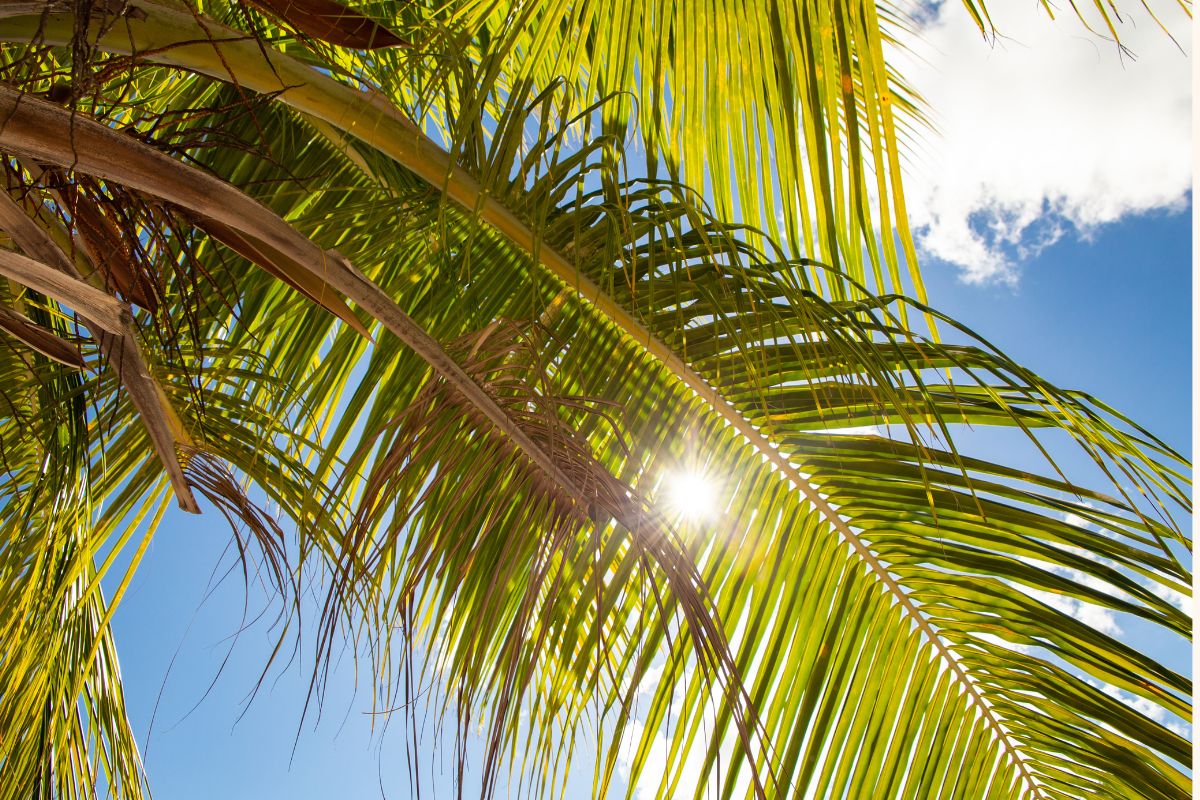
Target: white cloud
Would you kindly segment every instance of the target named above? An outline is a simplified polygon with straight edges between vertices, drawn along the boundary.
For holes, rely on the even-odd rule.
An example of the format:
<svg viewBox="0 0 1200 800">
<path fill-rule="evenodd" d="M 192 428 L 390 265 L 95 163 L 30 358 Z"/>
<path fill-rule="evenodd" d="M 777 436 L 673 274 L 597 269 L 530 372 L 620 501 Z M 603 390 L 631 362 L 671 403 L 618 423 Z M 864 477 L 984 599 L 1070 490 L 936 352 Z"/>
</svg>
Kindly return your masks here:
<svg viewBox="0 0 1200 800">
<path fill-rule="evenodd" d="M 1094 629 L 1106 634 L 1114 636 L 1122 632 L 1115 615 L 1108 609 L 1070 597 L 1056 593 L 1043 591 L 1023 586 L 1024 592 L 1035 599 L 1076 619 Z"/>
<path fill-rule="evenodd" d="M 678 769 L 678 781 L 673 788 L 672 797 L 694 798 L 703 774 L 707 750 L 711 741 L 717 718 L 716 707 L 709 701 L 701 710 L 700 730 L 692 744 L 684 753 L 682 767 Z M 672 742 L 666 731 L 660 729 L 654 732 L 641 770 L 633 787 L 633 800 L 655 800 L 663 782 L 674 778 L 678 756 L 674 762 L 670 757 Z M 642 740 L 646 733 L 643 720 L 635 718 L 631 723 L 618 752 L 617 766 L 620 777 L 628 782 Z M 749 793 L 751 777 L 744 769 L 735 780 L 733 796 L 742 797 Z M 720 797 L 722 786 L 715 768 L 708 776 L 705 791 L 705 796 Z M 738 746 L 735 733 L 727 731 L 721 747 L 723 753 L 732 753 Z M 669 715 L 671 735 L 675 733 L 675 726 L 682 724 L 676 712 Z M 674 708 L 681 711 L 683 700 L 682 691 L 677 690 Z"/>
<path fill-rule="evenodd" d="M 1016 281 L 1019 262 L 1065 235 L 1088 236 L 1096 227 L 1139 212 L 1183 206 L 1192 180 L 1190 60 L 1136 3 L 1122 4 L 1121 38 L 1136 57 L 1121 56 L 1116 45 L 1084 30 L 1067 5 L 1062 5 L 1053 23 L 1037 2 L 988 5 L 1003 38 L 986 43 L 958 0 L 945 0 L 926 14 L 913 53 L 896 55 L 900 71 L 927 100 L 938 134 L 925 134 L 924 146 L 910 165 L 907 192 L 919 245 L 927 254 L 958 265 L 967 281 Z M 1154 9 L 1186 50 L 1190 25 L 1173 3 L 1160 3 Z"/>
<path fill-rule="evenodd" d="M 1123 632 L 1117 617 L 1110 609 L 1071 597 L 1027 587 L 1020 588 L 1030 596 L 1102 632 L 1115 636 Z M 1088 572 L 1030 558 L 1023 558 L 1026 563 L 1062 576 L 1075 583 L 1132 604 L 1142 604 L 1139 600 L 1106 581 Z M 1140 575 L 1130 575 L 1143 587 L 1191 617 L 1193 613 L 1192 597 L 1161 582 Z M 1062 548 L 1075 555 L 1128 574 L 1117 562 L 1081 548 L 1066 545 Z M 1101 528 L 1070 511 L 1061 515 L 1064 521 L 1099 533 Z M 1083 505 L 1093 507 L 1088 502 Z"/>
<path fill-rule="evenodd" d="M 1155 594 L 1177 608 L 1190 618 L 1194 618 L 1194 612 L 1193 597 L 1171 588 L 1155 582 L 1146 581 L 1145 585 Z"/>
<path fill-rule="evenodd" d="M 1063 521 L 1071 525 L 1091 530 L 1097 530 L 1097 527 L 1083 518 L 1071 512 L 1067 512 L 1063 514 Z"/>
<path fill-rule="evenodd" d="M 637 800 L 653 800 L 657 795 L 660 782 L 670 775 L 670 743 L 664 731 L 657 731 L 647 752 L 643 766 L 634 788 L 633 797 Z M 676 795 L 682 797 L 694 797 L 704 761 L 704 746 L 693 746 L 686 753 L 679 781 L 675 788 Z M 627 781 L 640 744 L 645 732 L 644 724 L 638 719 L 631 723 L 629 733 L 618 754 L 618 772 Z M 711 714 L 706 714 L 706 723 L 711 726 Z"/>
<path fill-rule="evenodd" d="M 1163 725 L 1174 732 L 1185 738 L 1190 738 L 1190 728 L 1185 725 L 1181 725 L 1178 719 L 1171 715 L 1160 705 L 1152 701 L 1125 691 L 1106 682 L 1098 684 L 1094 681 L 1088 680 L 1088 684 L 1098 688 L 1106 694 L 1131 708 L 1150 719 Z"/>
<path fill-rule="evenodd" d="M 1114 636 L 1123 632 L 1116 616 L 1110 609 L 1058 593 L 1039 590 L 1028 587 L 1021 587 L 1022 591 L 1037 600 L 1068 615 L 1101 632 Z M 1073 582 L 1119 599 L 1132 600 L 1128 595 L 1110 584 L 1084 571 L 1030 558 L 1023 558 L 1026 563 L 1067 578 Z M 1079 556 L 1102 563 L 1112 563 L 1089 552 L 1073 546 L 1065 546 L 1065 549 Z M 1091 529 L 1096 528 L 1078 515 L 1068 512 L 1063 515 L 1064 521 Z"/>
<path fill-rule="evenodd" d="M 867 426 L 835 427 L 822 429 L 818 432 L 825 434 L 847 436 L 881 436 L 881 429 L 877 426 L 869 425 Z"/>
<path fill-rule="evenodd" d="M 1137 581 L 1149 591 L 1181 611 L 1189 617 L 1194 617 L 1193 597 L 1164 583 L 1172 579 L 1163 575 L 1162 582 L 1142 576 L 1134 576 Z M 1133 597 L 1104 581 L 1077 570 L 1063 570 L 1057 567 L 1050 567 L 1073 580 L 1128 602 L 1137 602 Z M 1064 548 L 1077 555 L 1107 566 L 1120 570 L 1120 566 L 1115 562 L 1078 547 L 1068 546 Z M 1062 515 L 1065 522 L 1097 532 L 1101 530 L 1098 526 L 1087 521 L 1075 514 L 1067 512 Z M 1094 508 L 1091 504 L 1084 502 L 1085 507 Z"/>
<path fill-rule="evenodd" d="M 657 661 L 649 666 L 639 680 L 635 697 L 638 702 L 651 699 L 661 681 L 665 668 L 665 662 Z M 627 694 L 630 683 L 629 675 L 622 675 L 620 689 L 622 695 Z"/>
<path fill-rule="evenodd" d="M 975 632 L 974 637 L 979 640 L 993 645 L 994 646 L 1010 650 L 1019 653 L 1027 655 L 1034 651 L 1031 647 L 1021 644 L 1009 641 L 997 635 L 985 632 Z"/>
</svg>

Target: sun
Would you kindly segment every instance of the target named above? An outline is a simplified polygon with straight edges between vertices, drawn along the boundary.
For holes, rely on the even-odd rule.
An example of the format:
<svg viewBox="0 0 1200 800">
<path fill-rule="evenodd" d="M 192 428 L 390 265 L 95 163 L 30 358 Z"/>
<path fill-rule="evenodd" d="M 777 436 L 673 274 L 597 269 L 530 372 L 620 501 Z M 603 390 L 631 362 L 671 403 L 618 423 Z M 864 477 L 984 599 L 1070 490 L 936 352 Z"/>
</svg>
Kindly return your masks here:
<svg viewBox="0 0 1200 800">
<path fill-rule="evenodd" d="M 693 520 L 704 520 L 714 518 L 718 512 L 719 486 L 710 476 L 698 471 L 678 471 L 669 474 L 666 478 L 666 496 L 669 506 L 676 512 L 685 518 Z"/>
</svg>

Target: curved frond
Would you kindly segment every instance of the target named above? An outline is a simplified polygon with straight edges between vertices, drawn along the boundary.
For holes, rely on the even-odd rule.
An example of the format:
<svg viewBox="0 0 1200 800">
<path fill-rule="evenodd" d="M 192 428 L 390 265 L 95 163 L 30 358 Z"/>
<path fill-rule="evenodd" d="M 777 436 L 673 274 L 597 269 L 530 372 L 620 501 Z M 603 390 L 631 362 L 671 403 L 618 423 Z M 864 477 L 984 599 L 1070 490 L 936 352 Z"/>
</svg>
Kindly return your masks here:
<svg viewBox="0 0 1200 800">
<path fill-rule="evenodd" d="M 1064 609 L 1069 604 L 1129 615 L 1164 636 L 1190 638 L 1191 621 L 1172 600 L 1190 593 L 1188 463 L 1165 443 L 1092 397 L 1052 385 L 923 300 L 906 297 L 890 230 L 903 224 L 896 136 L 917 108 L 882 56 L 901 13 L 868 2 L 726 7 L 617 3 L 625 27 L 604 25 L 599 3 L 380 5 L 334 13 L 328 4 L 206 4 L 205 10 L 139 1 L 119 7 L 4 5 L 5 86 L 0 86 L 1 241 L 0 456 L 0 767 L 20 777 L 18 795 L 139 797 L 144 789 L 107 625 L 172 490 L 186 508 L 200 495 L 235 523 L 246 579 L 271 582 L 287 619 L 305 612 L 301 579 L 320 588 L 318 651 L 325 660 L 344 640 L 370 667 L 378 710 L 415 719 L 418 705 L 455 724 L 459 744 L 485 729 L 484 792 L 518 766 L 522 791 L 557 795 L 588 730 L 597 738 L 595 793 L 614 791 L 619 763 L 663 796 L 1187 797 L 1189 744 L 1167 723 L 1191 716 L 1191 680 Z M 680 471 L 708 476 L 717 513 L 701 522 L 671 509 L 669 483 Z M 1010 466 L 973 451 L 970 430 L 992 427 L 1039 454 L 1041 467 Z M 1107 485 L 1082 487 L 1057 464 L 1066 447 L 1083 452 Z M 133 564 L 110 597 L 99 588 L 115 554 L 133 548 Z M 666 751 L 666 771 L 646 776 L 651 756 Z M 319 703 L 325 674 L 317 663 L 311 690 Z"/>
</svg>

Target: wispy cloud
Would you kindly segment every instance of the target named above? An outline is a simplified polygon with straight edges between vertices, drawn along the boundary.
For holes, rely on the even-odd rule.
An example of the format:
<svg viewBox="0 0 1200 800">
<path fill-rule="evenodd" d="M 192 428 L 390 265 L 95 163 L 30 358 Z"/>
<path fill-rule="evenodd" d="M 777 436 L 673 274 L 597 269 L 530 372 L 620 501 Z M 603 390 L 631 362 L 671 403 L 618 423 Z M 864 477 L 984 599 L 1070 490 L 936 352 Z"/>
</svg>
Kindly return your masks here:
<svg viewBox="0 0 1200 800">
<path fill-rule="evenodd" d="M 671 743 L 666 733 L 660 730 L 655 732 L 645 756 L 645 761 L 634 785 L 633 797 L 637 800 L 652 800 L 657 797 L 660 783 L 672 776 L 672 762 L 670 756 Z M 695 796 L 704 765 L 707 736 L 702 736 L 685 752 L 683 768 L 679 772 L 679 781 L 674 787 L 674 796 L 689 797 Z M 628 782 L 638 752 L 638 748 L 645 733 L 644 724 L 639 720 L 634 720 L 618 755 L 618 770 L 621 777 Z M 711 730 L 715 722 L 716 713 L 706 707 L 704 712 L 703 731 Z M 710 783 L 716 788 L 714 781 L 710 777 Z"/>
<path fill-rule="evenodd" d="M 1183 724 L 1176 718 L 1168 714 L 1166 710 L 1159 704 L 1121 689 L 1105 682 L 1099 683 L 1089 680 L 1088 683 L 1102 691 L 1109 696 L 1130 707 L 1144 716 L 1163 725 L 1179 735 L 1190 739 L 1191 733 L 1190 727 Z"/>
<path fill-rule="evenodd" d="M 1122 629 L 1112 611 L 1094 604 L 1059 594 L 1034 589 L 1026 587 L 1022 590 L 1032 597 L 1061 612 L 1077 619 L 1090 627 L 1103 633 L 1115 636 L 1121 633 Z"/>
<path fill-rule="evenodd" d="M 946 0 L 925 13 L 914 52 L 900 57 L 901 71 L 929 103 L 939 133 L 928 136 L 910 166 L 907 193 L 920 247 L 929 255 L 957 265 L 966 281 L 1016 282 L 1019 262 L 1067 234 L 1088 237 L 1097 227 L 1128 215 L 1163 208 L 1183 208 L 1192 179 L 1190 60 L 1136 4 L 1124 4 L 1121 37 L 1133 57 L 1085 30 L 1065 6 L 1053 23 L 1038 3 L 992 4 L 993 17 L 1003 36 L 993 44 L 986 43 L 958 0 Z M 1186 49 L 1189 26 L 1179 9 L 1163 3 L 1160 16 Z"/>
<path fill-rule="evenodd" d="M 1023 587 L 1022 590 L 1032 597 L 1104 633 L 1115 636 L 1124 632 L 1117 617 L 1110 609 L 1069 596 Z M 1141 604 L 1136 598 L 1089 572 L 1025 557 L 1026 562 L 1068 579 L 1073 582 L 1125 602 Z M 1158 581 L 1144 576 L 1131 575 L 1141 586 L 1182 611 L 1190 617 L 1193 613 L 1192 597 Z M 1075 546 L 1062 546 L 1066 550 L 1075 555 L 1120 572 L 1126 571 L 1116 562 Z M 1098 526 L 1071 512 L 1062 514 L 1063 521 L 1104 535 Z"/>
</svg>

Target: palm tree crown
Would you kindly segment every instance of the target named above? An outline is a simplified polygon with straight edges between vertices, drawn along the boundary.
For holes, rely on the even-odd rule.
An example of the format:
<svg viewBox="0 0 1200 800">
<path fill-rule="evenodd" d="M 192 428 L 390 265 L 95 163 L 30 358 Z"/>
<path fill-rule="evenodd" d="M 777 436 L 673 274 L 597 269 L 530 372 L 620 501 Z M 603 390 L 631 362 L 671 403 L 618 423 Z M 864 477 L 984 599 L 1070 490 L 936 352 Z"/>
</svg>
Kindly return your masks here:
<svg viewBox="0 0 1200 800">
<path fill-rule="evenodd" d="M 909 18 L 889 2 L 780 2 L 377 2 L 348 8 L 333 0 L 1 0 L 0 253 L 0 398 L 0 797 L 141 797 L 149 791 L 125 708 L 110 619 L 167 507 L 221 512 L 232 522 L 248 579 L 269 581 L 288 625 L 319 591 L 316 694 L 327 658 L 346 641 L 370 664 L 379 709 L 427 707 L 485 730 L 484 791 L 516 764 L 532 794 L 557 794 L 584 723 L 601 732 L 595 794 L 610 792 L 620 750 L 632 737 L 635 778 L 660 734 L 671 743 L 660 794 L 673 797 L 689 754 L 703 754 L 700 785 L 727 797 L 1188 797 L 1188 741 L 1103 690 L 1111 686 L 1186 720 L 1191 714 L 1189 679 L 1038 599 L 1046 592 L 1121 611 L 1190 641 L 1191 620 L 1162 595 L 1189 591 L 1188 538 L 1175 519 L 1191 512 L 1186 460 L 1151 434 L 1093 397 L 1051 385 L 927 303 L 900 188 L 902 147 L 924 124 L 919 100 L 886 60 Z M 968 455 L 954 444 L 962 426 L 1003 426 L 1047 457 L 1040 474 Z M 663 477 L 683 470 L 716 477 L 714 514 L 701 526 L 668 508 Z M 1111 483 L 1087 489 L 1060 472 L 1051 454 L 1065 441 L 1085 451 Z M 1118 34 L 1116 10 L 1096 3 L 1098 31 Z M 415 698 L 413 673 L 435 680 L 439 692 Z M 120 554 L 133 554 L 128 570 L 101 583 Z M 966 0 L 982 31 L 991 31 L 985 6 Z"/>
</svg>

